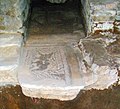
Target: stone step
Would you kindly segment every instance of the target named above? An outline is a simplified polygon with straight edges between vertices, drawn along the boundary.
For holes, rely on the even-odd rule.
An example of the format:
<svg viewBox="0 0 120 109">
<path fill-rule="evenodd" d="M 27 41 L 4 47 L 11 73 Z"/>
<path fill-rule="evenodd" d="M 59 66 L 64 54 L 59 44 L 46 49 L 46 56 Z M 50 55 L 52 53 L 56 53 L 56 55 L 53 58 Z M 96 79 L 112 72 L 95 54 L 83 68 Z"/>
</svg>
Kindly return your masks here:
<svg viewBox="0 0 120 109">
<path fill-rule="evenodd" d="M 77 44 L 79 41 L 79 39 L 81 39 L 85 37 L 84 33 L 82 32 L 78 33 L 80 34 L 70 34 L 72 33 L 66 34 L 49 34 L 35 35 L 31 35 L 31 36 L 27 38 L 26 44 L 28 45 L 28 44 L 32 45 L 30 44 L 35 45 L 41 44 L 45 45 L 43 44 L 57 45 L 64 45 L 69 43 L 73 44 Z"/>
<path fill-rule="evenodd" d="M 0 59 L 14 57 L 18 57 L 20 52 L 21 42 L 22 44 L 23 36 L 20 34 L 0 34 Z"/>
<path fill-rule="evenodd" d="M 65 100 L 70 100 L 75 98 L 81 89 L 85 88 L 84 87 L 94 83 L 98 79 L 94 78 L 95 76 L 91 72 L 83 74 L 81 70 L 81 65 L 82 57 L 79 48 L 74 46 L 69 45 L 69 44 L 64 46 L 52 45 L 40 45 L 40 44 L 36 46 L 32 46 L 30 45 L 23 48 L 20 66 L 18 76 L 19 82 L 22 88 L 23 93 L 28 96 L 40 98 L 56 99 Z"/>
<path fill-rule="evenodd" d="M 18 61 L 18 57 L 16 58 L 7 58 L 6 60 L 2 59 L 0 59 L 0 85 L 3 85 L 1 86 L 9 84 L 12 85 L 10 84 L 14 85 L 18 84 L 17 74 L 17 70 L 19 62 Z"/>
</svg>

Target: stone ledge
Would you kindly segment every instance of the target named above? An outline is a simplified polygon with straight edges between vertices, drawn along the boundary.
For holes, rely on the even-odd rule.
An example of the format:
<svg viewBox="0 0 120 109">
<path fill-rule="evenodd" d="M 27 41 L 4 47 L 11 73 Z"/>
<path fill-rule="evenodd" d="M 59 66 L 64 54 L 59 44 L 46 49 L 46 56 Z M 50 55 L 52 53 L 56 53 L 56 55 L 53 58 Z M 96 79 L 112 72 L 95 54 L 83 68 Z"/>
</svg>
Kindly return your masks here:
<svg viewBox="0 0 120 109">
<path fill-rule="evenodd" d="M 83 90 L 83 87 L 72 87 L 60 88 L 62 87 L 58 88 L 60 87 L 54 88 L 50 88 L 50 90 L 48 86 L 48 88 L 46 87 L 42 87 L 38 89 L 34 88 L 27 87 L 29 88 L 26 87 L 22 87 L 22 89 L 23 93 L 27 96 L 38 98 L 54 99 L 58 99 L 62 101 L 73 100 L 75 97 L 76 99 L 76 97 L 79 93 L 82 88 Z"/>
<path fill-rule="evenodd" d="M 20 34 L 0 34 L 0 58 L 7 58 L 14 57 L 18 57 L 20 53 L 20 48 L 23 40 L 23 36 Z"/>
<path fill-rule="evenodd" d="M 11 59 L 4 60 L 0 60 L 0 85 L 12 84 L 15 85 L 13 84 L 18 84 L 17 74 L 18 60 L 17 58 L 9 58 Z"/>
</svg>

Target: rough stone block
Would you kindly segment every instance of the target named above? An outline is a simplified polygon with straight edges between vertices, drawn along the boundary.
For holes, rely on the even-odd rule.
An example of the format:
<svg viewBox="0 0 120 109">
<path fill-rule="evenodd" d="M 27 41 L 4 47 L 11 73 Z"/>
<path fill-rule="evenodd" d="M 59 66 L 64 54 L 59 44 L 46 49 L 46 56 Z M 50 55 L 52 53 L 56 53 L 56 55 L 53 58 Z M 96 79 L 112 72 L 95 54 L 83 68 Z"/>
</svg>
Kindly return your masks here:
<svg viewBox="0 0 120 109">
<path fill-rule="evenodd" d="M 80 58 L 75 56 L 80 54 L 74 54 L 75 50 L 74 52 L 73 48 L 64 46 L 65 47 L 59 46 L 54 46 L 50 45 L 46 46 L 40 46 L 40 45 L 36 47 L 34 46 L 27 46 L 23 48 L 22 58 L 20 64 L 20 68 L 18 75 L 19 82 L 22 88 L 24 94 L 28 96 L 41 98 L 55 99 L 66 100 L 70 100 L 75 98 L 81 89 L 83 89 L 84 85 L 87 85 L 91 83 L 90 81 L 86 83 L 87 82 L 82 82 L 85 80 L 83 79 L 82 79 L 79 68 L 79 62 L 78 59 Z M 24 79 L 23 77 L 24 75 Z"/>
<path fill-rule="evenodd" d="M 116 11 L 114 10 L 104 10 L 106 11 L 100 10 L 102 11 L 95 10 L 92 15 L 91 15 L 94 22 L 103 21 L 103 22 L 108 21 L 106 22 L 111 21 L 113 21 L 114 23 L 116 15 Z"/>
<path fill-rule="evenodd" d="M 97 32 L 95 33 L 100 32 L 106 32 L 104 31 L 109 32 L 107 31 L 112 32 L 114 31 L 114 27 L 113 23 L 115 22 L 109 22 L 105 21 L 107 22 L 94 22 L 94 24 L 92 26 L 92 33 L 93 33 Z"/>
<path fill-rule="evenodd" d="M 87 68 L 91 70 L 93 73 L 97 75 L 97 81 L 91 85 L 89 86 L 92 88 L 98 89 L 102 89 L 107 88 L 118 80 L 117 72 L 117 68 L 115 68 L 115 67 L 111 65 L 111 59 L 108 54 L 106 49 L 105 48 L 103 44 L 100 40 L 88 39 L 84 39 L 80 41 L 80 48 L 82 52 L 83 56 L 84 62 Z M 103 81 L 104 80 L 106 81 Z"/>
<path fill-rule="evenodd" d="M 28 0 L 8 0 L 10 1 L 6 0 L 0 0 L 0 6 L 1 6 L 0 10 L 0 14 L 8 15 L 12 17 L 17 16 L 18 16 L 22 13 L 20 12 L 23 12 L 28 2 Z"/>
<path fill-rule="evenodd" d="M 23 37 L 21 34 L 0 34 L 0 59 L 4 58 L 17 57 L 19 56 L 20 50 L 21 45 Z"/>
<path fill-rule="evenodd" d="M 117 19 L 119 19 L 119 16 L 116 16 L 117 12 L 119 9 L 119 5 L 120 1 L 116 0 L 104 0 L 100 1 L 96 0 L 89 0 L 90 4 L 89 2 L 90 6 L 90 19 L 88 20 L 86 19 L 87 24 L 89 24 L 89 29 L 90 29 L 92 30 L 88 32 L 91 33 L 89 32 L 96 33 L 108 32 L 108 31 L 112 33 L 114 32 L 114 21 Z M 89 16 L 88 13 L 87 16 Z M 117 28 L 119 28 L 118 26 Z M 117 30 L 118 32 L 118 29 Z"/>
<path fill-rule="evenodd" d="M 98 10 L 102 10 L 106 11 L 103 9 L 111 10 L 116 9 L 116 8 L 118 5 L 119 1 L 117 0 L 100 0 L 102 1 L 94 0 L 88 0 L 90 1 L 91 9 Z"/>
<path fill-rule="evenodd" d="M 0 47 L 0 58 L 3 58 L 14 57 L 18 56 L 19 52 L 19 50 L 20 48 L 16 46 L 9 46 L 5 47 Z"/>
<path fill-rule="evenodd" d="M 10 58 L 6 60 L 2 59 L 0 59 L 0 85 L 4 85 L 8 84 L 12 85 L 11 84 L 15 85 L 18 84 L 17 74 L 18 60 L 17 58 Z"/>
<path fill-rule="evenodd" d="M 20 29 L 23 27 L 24 22 L 27 18 L 28 13 L 29 9 L 29 4 L 28 0 L 0 0 L 0 8 L 1 6 L 0 11 L 0 32 L 2 33 L 7 32 L 5 33 L 11 32 L 15 32 L 15 33 Z"/>
</svg>

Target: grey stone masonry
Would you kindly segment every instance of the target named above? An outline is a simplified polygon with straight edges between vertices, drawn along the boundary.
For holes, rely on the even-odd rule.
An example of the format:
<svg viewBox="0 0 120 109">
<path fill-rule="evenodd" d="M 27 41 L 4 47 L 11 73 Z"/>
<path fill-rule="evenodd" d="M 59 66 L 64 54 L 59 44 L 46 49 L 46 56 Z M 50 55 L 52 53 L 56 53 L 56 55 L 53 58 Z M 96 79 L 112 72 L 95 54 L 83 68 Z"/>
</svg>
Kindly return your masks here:
<svg viewBox="0 0 120 109">
<path fill-rule="evenodd" d="M 28 0 L 0 0 L 0 85 L 13 84 L 17 84 L 18 82 L 17 78 L 19 58 L 21 45 L 23 41 L 23 37 L 22 33 L 27 34 L 25 33 L 26 29 L 26 24 L 29 12 L 29 5 L 30 1 Z"/>
<path fill-rule="evenodd" d="M 27 18 L 29 9 L 29 1 L 27 0 L 0 0 L 0 32 L 3 33 L 15 33 L 22 30 L 19 30 L 23 28 L 23 24 L 24 24 Z"/>
<path fill-rule="evenodd" d="M 86 26 L 88 30 L 88 33 L 98 34 L 99 33 L 104 33 L 108 32 L 115 33 L 120 33 L 120 7 L 119 3 L 120 5 L 120 0 L 99 0 L 101 1 L 95 0 L 81 0 L 82 4 L 84 8 L 83 10 L 83 14 L 86 20 Z"/>
<path fill-rule="evenodd" d="M 21 47 L 21 43 L 23 38 L 23 36 L 19 34 L 0 34 L 0 59 L 14 57 L 18 57 L 20 48 Z"/>
</svg>

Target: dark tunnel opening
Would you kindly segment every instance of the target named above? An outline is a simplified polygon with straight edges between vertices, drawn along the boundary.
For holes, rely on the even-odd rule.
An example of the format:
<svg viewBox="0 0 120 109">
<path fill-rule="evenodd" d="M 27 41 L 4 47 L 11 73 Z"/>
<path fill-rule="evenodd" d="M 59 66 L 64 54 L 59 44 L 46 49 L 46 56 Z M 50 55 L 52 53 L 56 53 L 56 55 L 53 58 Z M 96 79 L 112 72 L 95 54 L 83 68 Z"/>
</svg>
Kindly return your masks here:
<svg viewBox="0 0 120 109">
<path fill-rule="evenodd" d="M 83 23 L 82 10 L 81 2 L 78 0 L 68 0 L 64 3 L 51 3 L 47 1 L 43 0 L 32 0 L 31 3 L 31 15 L 29 29 L 30 34 L 54 34 L 71 33 L 83 31 L 85 32 L 85 31 Z"/>
</svg>

